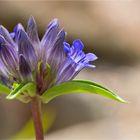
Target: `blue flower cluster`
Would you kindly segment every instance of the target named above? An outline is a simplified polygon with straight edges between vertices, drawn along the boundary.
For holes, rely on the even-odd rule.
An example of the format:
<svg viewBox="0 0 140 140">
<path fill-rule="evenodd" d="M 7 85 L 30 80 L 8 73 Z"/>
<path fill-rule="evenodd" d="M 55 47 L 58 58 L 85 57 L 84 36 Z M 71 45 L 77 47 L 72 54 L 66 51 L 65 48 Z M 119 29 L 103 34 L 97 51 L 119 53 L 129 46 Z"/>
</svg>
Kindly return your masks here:
<svg viewBox="0 0 140 140">
<path fill-rule="evenodd" d="M 28 21 L 27 30 L 25 31 L 24 27 L 20 23 L 15 27 L 13 32 L 9 33 L 7 29 L 1 25 L 0 28 L 0 81 L 7 86 L 12 87 L 13 83 L 18 83 L 32 81 L 36 83 L 37 87 L 37 93 L 40 95 L 46 90 L 54 85 L 62 83 L 68 81 L 72 80 L 82 69 L 87 67 L 94 68 L 94 66 L 88 63 L 97 59 L 96 55 L 91 53 L 85 54 L 83 51 L 84 46 L 81 40 L 75 40 L 71 46 L 65 42 L 66 34 L 64 30 L 60 28 L 59 24 L 57 19 L 52 20 L 49 24 L 45 33 L 41 41 L 38 36 L 37 26 L 35 21 L 33 17 L 31 16 Z"/>
</svg>

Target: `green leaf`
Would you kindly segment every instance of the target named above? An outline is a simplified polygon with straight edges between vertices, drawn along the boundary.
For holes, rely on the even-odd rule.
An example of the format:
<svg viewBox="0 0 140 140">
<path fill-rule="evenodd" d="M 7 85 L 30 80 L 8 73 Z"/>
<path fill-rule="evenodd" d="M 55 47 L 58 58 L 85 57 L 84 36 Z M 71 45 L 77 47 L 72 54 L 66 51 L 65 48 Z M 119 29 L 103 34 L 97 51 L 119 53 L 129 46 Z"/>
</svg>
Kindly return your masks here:
<svg viewBox="0 0 140 140">
<path fill-rule="evenodd" d="M 1 84 L 0 85 L 0 94 L 9 94 L 10 93 L 10 89 L 7 87 Z"/>
<path fill-rule="evenodd" d="M 97 94 L 114 100 L 124 103 L 126 103 L 126 101 L 121 98 L 117 95 L 113 93 L 113 92 L 106 88 L 101 85 L 91 81 L 78 80 L 74 80 L 72 81 L 63 83 L 59 85 L 53 87 L 49 89 L 45 92 L 44 93 L 41 98 L 43 102 L 47 103 L 56 97 L 62 95 L 72 93 L 77 93 L 82 92 L 82 93 L 84 92 L 92 94 Z"/>
<path fill-rule="evenodd" d="M 80 82 L 90 84 L 94 86 L 98 86 L 99 87 L 109 91 L 112 92 L 112 91 L 103 86 L 98 83 L 92 82 L 94 81 L 81 80 L 73 80 L 73 82 Z"/>
<path fill-rule="evenodd" d="M 6 98 L 8 99 L 12 99 L 17 98 L 21 95 L 22 97 L 23 93 L 22 95 L 23 92 L 25 96 L 26 94 L 32 97 L 33 96 L 35 95 L 35 88 L 36 90 L 35 85 L 33 82 L 29 82 L 27 83 L 16 84 L 16 87 L 14 84 L 15 87 Z"/>
</svg>

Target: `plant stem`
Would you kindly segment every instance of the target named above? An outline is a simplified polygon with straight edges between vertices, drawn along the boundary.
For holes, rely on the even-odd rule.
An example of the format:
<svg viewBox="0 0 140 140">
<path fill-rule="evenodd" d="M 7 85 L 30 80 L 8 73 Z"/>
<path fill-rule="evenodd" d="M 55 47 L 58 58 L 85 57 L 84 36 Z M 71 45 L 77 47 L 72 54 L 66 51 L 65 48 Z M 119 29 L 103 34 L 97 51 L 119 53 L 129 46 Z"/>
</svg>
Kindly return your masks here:
<svg viewBox="0 0 140 140">
<path fill-rule="evenodd" d="M 34 97 L 31 102 L 31 108 L 32 114 L 34 125 L 35 132 L 36 138 L 36 140 L 44 140 L 43 130 L 41 116 L 41 104 L 40 100 L 36 97 Z"/>
</svg>

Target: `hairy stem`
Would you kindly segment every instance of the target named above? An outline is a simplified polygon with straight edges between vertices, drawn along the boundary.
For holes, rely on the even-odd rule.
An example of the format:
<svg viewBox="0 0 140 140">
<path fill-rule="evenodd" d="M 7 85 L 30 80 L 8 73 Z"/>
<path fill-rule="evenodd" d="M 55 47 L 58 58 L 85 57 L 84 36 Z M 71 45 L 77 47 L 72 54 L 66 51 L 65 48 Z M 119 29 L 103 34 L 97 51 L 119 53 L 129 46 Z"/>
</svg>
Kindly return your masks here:
<svg viewBox="0 0 140 140">
<path fill-rule="evenodd" d="M 31 102 L 31 108 L 32 114 L 34 125 L 35 132 L 36 138 L 36 140 L 44 140 L 43 130 L 41 116 L 41 104 L 40 100 L 36 97 L 34 97 Z"/>
</svg>

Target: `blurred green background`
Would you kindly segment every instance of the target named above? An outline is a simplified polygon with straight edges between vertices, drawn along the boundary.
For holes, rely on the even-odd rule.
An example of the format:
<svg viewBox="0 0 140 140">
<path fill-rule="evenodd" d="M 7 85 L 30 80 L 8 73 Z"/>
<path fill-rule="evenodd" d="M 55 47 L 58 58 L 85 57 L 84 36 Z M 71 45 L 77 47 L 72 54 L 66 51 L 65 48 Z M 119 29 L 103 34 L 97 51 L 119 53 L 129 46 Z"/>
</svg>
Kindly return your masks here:
<svg viewBox="0 0 140 140">
<path fill-rule="evenodd" d="M 55 115 L 51 115 L 54 119 L 53 123 L 48 132 L 47 140 L 68 140 L 75 140 L 79 139 L 84 140 L 127 140 L 131 139 L 140 140 L 140 120 L 139 122 L 140 114 L 140 93 L 139 89 L 140 77 L 140 17 L 140 2 L 135 0 L 127 1 L 118 1 L 44 1 L 0 1 L 0 24 L 2 24 L 12 32 L 15 25 L 20 22 L 25 26 L 30 15 L 34 16 L 38 25 L 40 37 L 43 35 L 50 20 L 54 18 L 58 18 L 61 26 L 64 28 L 67 33 L 67 40 L 70 44 L 75 39 L 81 39 L 85 45 L 85 51 L 95 53 L 99 58 L 95 63 L 97 67 L 95 70 L 84 70 L 75 78 L 82 79 L 87 79 L 95 81 L 105 85 L 130 102 L 130 103 L 126 105 L 115 102 L 96 95 L 79 94 L 67 95 L 59 97 L 44 107 L 52 110 Z M 4 96 L 0 95 L 0 139 L 7 139 L 19 131 L 29 119 L 31 114 L 30 111 L 30 105 L 24 104 L 17 101 L 7 101 Z"/>
</svg>

